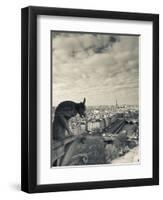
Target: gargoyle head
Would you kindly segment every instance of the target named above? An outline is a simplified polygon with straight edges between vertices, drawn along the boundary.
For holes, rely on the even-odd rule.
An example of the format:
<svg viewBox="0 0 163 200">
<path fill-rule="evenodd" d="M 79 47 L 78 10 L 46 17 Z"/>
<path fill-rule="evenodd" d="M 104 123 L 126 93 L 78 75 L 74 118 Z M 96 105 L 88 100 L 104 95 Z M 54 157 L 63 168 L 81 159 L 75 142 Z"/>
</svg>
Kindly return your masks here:
<svg viewBox="0 0 163 200">
<path fill-rule="evenodd" d="M 85 97 L 82 103 L 81 101 L 78 105 L 78 112 L 81 118 L 86 117 L 86 108 L 85 104 L 86 100 Z"/>
</svg>

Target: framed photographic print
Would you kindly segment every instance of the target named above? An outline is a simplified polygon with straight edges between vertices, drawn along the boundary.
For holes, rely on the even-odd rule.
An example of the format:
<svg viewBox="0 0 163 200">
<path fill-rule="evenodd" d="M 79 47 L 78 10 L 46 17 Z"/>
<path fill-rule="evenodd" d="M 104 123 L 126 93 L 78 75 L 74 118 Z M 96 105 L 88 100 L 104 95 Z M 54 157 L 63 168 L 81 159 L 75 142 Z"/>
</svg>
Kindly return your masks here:
<svg viewBox="0 0 163 200">
<path fill-rule="evenodd" d="M 73 9 L 42 7 L 31 6 L 22 9 L 22 84 L 22 109 L 21 170 L 21 180 L 22 190 L 29 193 L 58 191 L 123 187 L 153 185 L 159 185 L 159 18 L 158 14 L 131 13 L 106 11 Z"/>
</svg>

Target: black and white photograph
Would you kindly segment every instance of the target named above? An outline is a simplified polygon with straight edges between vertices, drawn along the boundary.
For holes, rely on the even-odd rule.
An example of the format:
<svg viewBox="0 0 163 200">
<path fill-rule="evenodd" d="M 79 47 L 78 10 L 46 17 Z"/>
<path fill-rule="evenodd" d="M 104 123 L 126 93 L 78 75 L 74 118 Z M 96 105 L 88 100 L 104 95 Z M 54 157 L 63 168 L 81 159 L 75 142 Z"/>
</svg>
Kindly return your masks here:
<svg viewBox="0 0 163 200">
<path fill-rule="evenodd" d="M 51 167 L 73 166 L 108 165 L 128 165 L 140 163 L 140 141 L 139 120 L 139 89 L 139 35 L 112 33 L 74 32 L 53 30 L 51 32 Z"/>
</svg>

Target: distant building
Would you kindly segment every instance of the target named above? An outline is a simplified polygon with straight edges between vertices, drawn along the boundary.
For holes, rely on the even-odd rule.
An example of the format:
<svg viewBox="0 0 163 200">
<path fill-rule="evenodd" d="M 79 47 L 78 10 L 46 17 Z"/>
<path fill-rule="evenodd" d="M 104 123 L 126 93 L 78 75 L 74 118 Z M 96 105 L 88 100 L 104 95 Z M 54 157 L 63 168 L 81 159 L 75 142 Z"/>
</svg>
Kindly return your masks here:
<svg viewBox="0 0 163 200">
<path fill-rule="evenodd" d="M 117 111 L 119 107 L 118 105 L 117 98 L 116 100 L 116 111 Z"/>
</svg>

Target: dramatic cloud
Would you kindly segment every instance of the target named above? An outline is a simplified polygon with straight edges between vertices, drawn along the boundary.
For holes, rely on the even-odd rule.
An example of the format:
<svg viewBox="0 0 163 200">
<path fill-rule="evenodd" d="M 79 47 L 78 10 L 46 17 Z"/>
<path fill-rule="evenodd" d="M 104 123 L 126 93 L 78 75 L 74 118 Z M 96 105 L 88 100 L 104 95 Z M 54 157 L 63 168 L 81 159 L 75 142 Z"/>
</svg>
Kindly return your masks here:
<svg viewBox="0 0 163 200">
<path fill-rule="evenodd" d="M 114 104 L 116 99 L 118 100 L 119 104 L 138 104 L 138 91 L 139 69 L 139 36 L 125 36 L 106 34 L 71 33 L 67 32 L 62 33 L 60 32 L 53 32 L 52 37 L 52 69 L 53 73 L 52 77 L 53 85 L 52 89 L 53 97 L 53 105 L 56 105 L 60 102 L 66 100 L 81 101 L 85 96 L 87 99 L 87 105 L 105 105 Z"/>
</svg>

